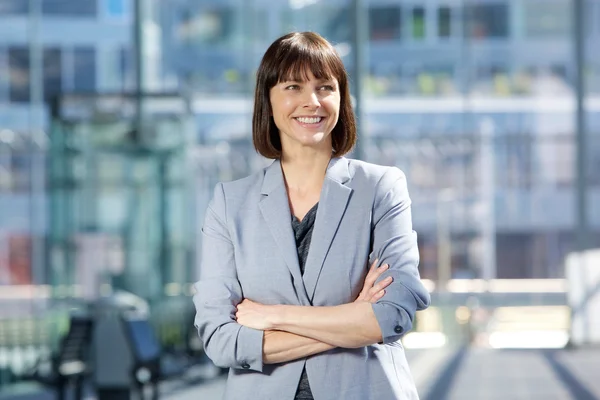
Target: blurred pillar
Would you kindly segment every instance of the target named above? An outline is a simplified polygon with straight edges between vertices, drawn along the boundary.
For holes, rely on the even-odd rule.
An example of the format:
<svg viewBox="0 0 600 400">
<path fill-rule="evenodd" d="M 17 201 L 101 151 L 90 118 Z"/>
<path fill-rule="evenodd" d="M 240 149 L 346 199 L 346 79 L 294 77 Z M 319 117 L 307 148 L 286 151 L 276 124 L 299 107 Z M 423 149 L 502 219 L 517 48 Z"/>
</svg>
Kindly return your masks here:
<svg viewBox="0 0 600 400">
<path fill-rule="evenodd" d="M 368 10 L 363 0 L 352 0 L 352 22 L 353 26 L 352 35 L 352 47 L 353 73 L 351 77 L 355 104 L 355 113 L 357 120 L 357 126 L 358 138 L 354 153 L 356 159 L 366 160 L 368 148 L 368 135 L 365 128 L 363 89 L 364 89 L 364 79 L 365 75 L 368 71 L 368 54 L 367 47 L 369 39 L 368 16 Z"/>
<path fill-rule="evenodd" d="M 147 12 L 147 0 L 135 0 L 134 17 L 134 31 L 135 65 L 135 75 L 136 83 L 135 87 L 136 97 L 136 121 L 134 130 L 135 134 L 135 139 L 139 142 L 142 138 L 142 132 L 144 120 L 143 94 L 145 90 L 145 85 L 144 50 L 145 46 L 143 31 L 143 27 Z"/>
<path fill-rule="evenodd" d="M 494 141 L 495 127 L 493 122 L 490 118 L 486 118 L 481 121 L 480 129 L 481 137 L 480 174 L 481 178 L 481 201 L 484 209 L 482 215 L 481 223 L 482 243 L 482 279 L 487 280 L 495 279 L 497 274 L 496 265 L 496 224 L 495 218 L 496 214 L 495 207 L 495 168 Z"/>
<path fill-rule="evenodd" d="M 145 121 L 144 99 L 144 95 L 151 91 L 159 89 L 160 81 L 160 64 L 161 60 L 160 27 L 155 20 L 158 5 L 155 0 L 135 0 L 134 19 L 134 26 L 135 72 L 136 83 L 135 87 L 136 95 L 136 128 L 142 128 Z M 141 135 L 138 139 L 142 139 Z"/>
<path fill-rule="evenodd" d="M 31 283 L 38 284 L 46 283 L 45 262 L 45 239 L 42 227 L 44 223 L 44 202 L 43 198 L 45 191 L 45 164 L 42 158 L 44 133 L 39 131 L 40 121 L 39 117 L 43 102 L 43 71 L 41 38 L 40 36 L 41 0 L 29 0 L 29 47 L 30 73 L 29 77 L 30 83 L 29 128 L 30 144 L 29 143 L 30 169 L 29 173 L 30 183 L 29 215 L 30 221 L 31 258 L 30 265 Z"/>
<path fill-rule="evenodd" d="M 584 101 L 585 103 L 585 77 L 584 73 L 585 59 L 585 0 L 574 0 L 574 41 L 573 45 L 575 54 L 576 78 L 575 82 L 576 98 L 576 199 L 576 247 L 578 251 L 584 251 L 588 246 L 587 203 L 587 159 L 586 148 L 587 144 Z"/>
<path fill-rule="evenodd" d="M 585 251 L 588 246 L 587 203 L 587 158 L 586 149 L 587 141 L 585 117 L 585 78 L 584 74 L 585 56 L 585 28 L 584 24 L 585 0 L 574 0 L 574 21 L 573 43 L 575 63 L 576 125 L 576 183 L 575 187 L 576 243 L 576 251 L 580 253 L 578 259 L 578 268 L 582 276 L 582 281 L 586 283 L 589 276 L 587 269 L 587 260 L 581 252 Z M 586 338 L 590 336 L 590 322 L 588 313 L 583 313 L 581 322 Z M 571 314 L 571 330 L 573 330 L 573 323 L 576 315 Z"/>
<path fill-rule="evenodd" d="M 452 202 L 455 193 L 452 188 L 439 190 L 437 198 L 437 262 L 438 266 L 437 273 L 437 291 L 444 294 L 447 290 L 447 285 L 452 276 L 452 250 L 451 227 L 451 210 Z"/>
</svg>

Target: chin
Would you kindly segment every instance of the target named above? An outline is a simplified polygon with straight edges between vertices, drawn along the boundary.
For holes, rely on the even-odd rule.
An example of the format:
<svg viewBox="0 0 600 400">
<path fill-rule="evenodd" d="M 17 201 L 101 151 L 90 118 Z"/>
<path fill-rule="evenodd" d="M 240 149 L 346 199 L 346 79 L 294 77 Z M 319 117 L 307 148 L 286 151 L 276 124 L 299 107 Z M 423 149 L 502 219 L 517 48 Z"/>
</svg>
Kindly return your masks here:
<svg viewBox="0 0 600 400">
<path fill-rule="evenodd" d="M 321 144 L 327 140 L 328 139 L 328 135 L 327 135 L 323 132 L 317 132 L 319 133 L 315 133 L 307 135 L 300 135 L 297 139 L 299 142 L 305 145 L 316 145 Z"/>
</svg>

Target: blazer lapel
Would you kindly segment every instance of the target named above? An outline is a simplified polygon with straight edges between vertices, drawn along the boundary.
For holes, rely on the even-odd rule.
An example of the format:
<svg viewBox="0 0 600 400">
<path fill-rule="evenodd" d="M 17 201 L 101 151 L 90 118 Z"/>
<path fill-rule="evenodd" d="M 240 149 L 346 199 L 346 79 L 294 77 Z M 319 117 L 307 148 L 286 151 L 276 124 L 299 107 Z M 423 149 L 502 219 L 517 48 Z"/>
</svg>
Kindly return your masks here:
<svg viewBox="0 0 600 400">
<path fill-rule="evenodd" d="M 259 207 L 263 217 L 293 277 L 294 283 L 298 298 L 302 305 L 309 305 L 308 299 L 300 270 L 295 239 L 292 228 L 291 221 L 291 212 L 289 207 L 289 203 L 279 160 L 275 160 L 266 170 L 263 182 L 262 189 L 263 199 L 259 202 Z"/>
<path fill-rule="evenodd" d="M 346 209 L 348 201 L 353 190 L 349 187 L 345 185 L 350 178 L 347 159 L 343 158 L 333 158 L 329 164 L 321 194 L 309 250 L 305 266 L 305 271 L 303 277 L 306 292 L 311 303 L 313 298 L 317 282 L 330 247 Z"/>
</svg>

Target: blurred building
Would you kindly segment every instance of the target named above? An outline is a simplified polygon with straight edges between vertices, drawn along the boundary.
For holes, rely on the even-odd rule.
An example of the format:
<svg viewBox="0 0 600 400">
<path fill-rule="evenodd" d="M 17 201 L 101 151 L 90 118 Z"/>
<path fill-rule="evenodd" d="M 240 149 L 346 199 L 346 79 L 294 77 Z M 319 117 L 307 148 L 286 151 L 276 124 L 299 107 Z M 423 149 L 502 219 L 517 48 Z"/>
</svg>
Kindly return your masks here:
<svg viewBox="0 0 600 400">
<path fill-rule="evenodd" d="M 370 161 L 401 166 L 407 173 L 413 201 L 415 226 L 421 235 L 422 271 L 426 277 L 436 277 L 440 261 L 438 250 L 440 237 L 446 235 L 452 259 L 452 277 L 494 276 L 506 278 L 563 277 L 563 257 L 574 248 L 575 204 L 575 127 L 573 23 L 572 2 L 565 0 L 491 0 L 481 1 L 437 0 L 402 2 L 372 0 L 364 2 L 368 16 L 368 74 L 365 78 L 365 129 L 361 136 Z M 353 2 L 304 0 L 271 2 L 265 0 L 243 1 L 197 1 L 179 0 L 166 3 L 161 15 L 167 59 L 164 66 L 200 95 L 195 103 L 201 143 L 213 143 L 225 140 L 247 142 L 250 128 L 252 79 L 265 48 L 277 35 L 294 30 L 316 30 L 335 43 L 352 74 Z M 589 167 L 589 221 L 596 233 L 592 242 L 599 243 L 600 215 L 593 205 L 599 203 L 600 163 L 600 54 L 593 48 L 600 38 L 600 1 L 586 1 L 586 89 L 588 93 Z M 488 244 L 493 229 L 495 249 Z M 494 260 L 483 261 L 491 252 Z M 443 188 L 446 193 L 441 200 L 439 194 Z M 493 136 L 487 145 L 485 135 Z"/>
<path fill-rule="evenodd" d="M 563 257 L 574 248 L 575 193 L 573 62 L 571 2 L 567 0 L 404 1 L 366 0 L 368 17 L 368 74 L 365 78 L 365 130 L 361 134 L 369 161 L 397 165 L 406 171 L 413 199 L 415 228 L 420 233 L 423 276 L 433 278 L 438 272 L 440 239 L 449 243 L 453 277 L 491 276 L 521 278 L 563 277 Z M 46 164 L 50 113 L 46 101 L 63 92 L 127 92 L 134 87 L 133 0 L 0 0 L 0 237 L 16 237 L 0 243 L 0 263 L 31 245 L 30 262 L 33 282 L 44 283 L 44 238 L 48 230 Z M 152 90 L 180 89 L 192 95 L 199 155 L 206 146 L 235 150 L 249 161 L 252 153 L 249 143 L 252 104 L 253 76 L 266 46 L 277 36 L 292 30 L 315 30 L 334 42 L 352 73 L 352 13 L 350 0 L 279 0 L 152 0 L 150 23 L 144 26 L 144 41 L 154 59 L 147 67 Z M 589 224 L 600 233 L 600 190 L 600 55 L 593 47 L 600 39 L 600 0 L 588 0 L 586 35 L 589 147 Z M 229 172 L 218 175 L 233 178 L 248 172 L 232 156 Z M 201 171 L 212 171 L 207 157 L 200 157 Z M 25 245 L 19 235 L 32 236 L 32 243 Z M 484 261 L 485 254 L 492 254 L 493 260 Z M 8 243 L 20 244 L 12 251 Z"/>
</svg>

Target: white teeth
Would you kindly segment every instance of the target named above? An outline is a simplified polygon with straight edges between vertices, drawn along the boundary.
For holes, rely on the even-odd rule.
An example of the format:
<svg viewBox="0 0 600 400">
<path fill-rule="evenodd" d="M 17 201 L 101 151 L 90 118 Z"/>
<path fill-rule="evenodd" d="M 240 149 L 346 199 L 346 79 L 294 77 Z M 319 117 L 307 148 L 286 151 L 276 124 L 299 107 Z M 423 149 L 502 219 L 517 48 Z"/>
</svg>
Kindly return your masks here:
<svg viewBox="0 0 600 400">
<path fill-rule="evenodd" d="M 305 117 L 298 117 L 300 118 L 296 118 L 299 122 L 307 124 L 314 124 L 320 122 L 322 118 L 320 117 L 313 117 L 309 118 Z"/>
</svg>

